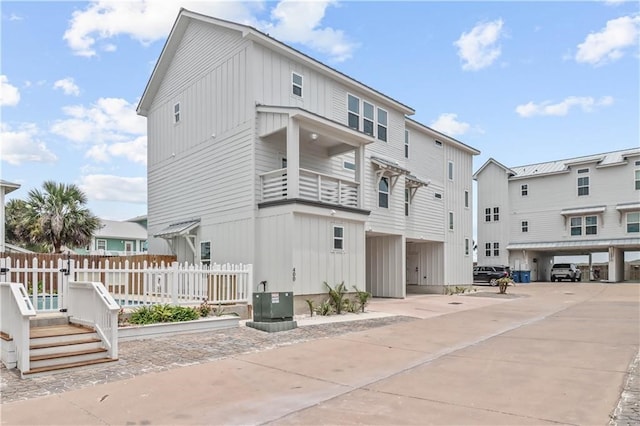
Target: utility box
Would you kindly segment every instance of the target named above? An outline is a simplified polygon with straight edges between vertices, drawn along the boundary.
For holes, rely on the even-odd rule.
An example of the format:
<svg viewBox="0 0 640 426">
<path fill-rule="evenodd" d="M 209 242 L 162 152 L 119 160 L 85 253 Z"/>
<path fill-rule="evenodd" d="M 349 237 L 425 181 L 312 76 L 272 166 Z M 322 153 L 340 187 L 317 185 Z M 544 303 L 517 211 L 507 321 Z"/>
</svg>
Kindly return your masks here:
<svg viewBox="0 0 640 426">
<path fill-rule="evenodd" d="M 253 322 L 270 322 L 293 321 L 293 292 L 263 292 L 253 294 Z"/>
</svg>

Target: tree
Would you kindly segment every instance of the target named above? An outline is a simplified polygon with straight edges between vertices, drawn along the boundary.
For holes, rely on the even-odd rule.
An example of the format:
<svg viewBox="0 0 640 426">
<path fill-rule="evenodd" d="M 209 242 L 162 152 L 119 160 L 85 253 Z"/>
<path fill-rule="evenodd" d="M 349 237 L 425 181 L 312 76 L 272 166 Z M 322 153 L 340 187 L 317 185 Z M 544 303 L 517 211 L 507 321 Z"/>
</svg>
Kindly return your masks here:
<svg viewBox="0 0 640 426">
<path fill-rule="evenodd" d="M 60 253 L 62 246 L 73 247 L 88 245 L 95 231 L 101 226 L 100 219 L 92 214 L 85 206 L 87 202 L 87 196 L 74 184 L 67 185 L 48 181 L 43 183 L 43 191 L 36 189 L 30 191 L 24 205 L 16 204 L 15 208 L 20 216 L 15 222 L 16 226 L 11 229 L 11 233 L 26 243 L 38 245 L 43 243 L 51 252 Z"/>
</svg>

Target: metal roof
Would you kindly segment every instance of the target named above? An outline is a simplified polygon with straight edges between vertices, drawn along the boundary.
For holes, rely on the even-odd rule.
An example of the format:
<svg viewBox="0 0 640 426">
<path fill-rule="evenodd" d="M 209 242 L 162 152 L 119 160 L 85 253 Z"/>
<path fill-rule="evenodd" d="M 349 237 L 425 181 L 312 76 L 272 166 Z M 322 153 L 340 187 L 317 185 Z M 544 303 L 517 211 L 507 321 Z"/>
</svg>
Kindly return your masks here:
<svg viewBox="0 0 640 426">
<path fill-rule="evenodd" d="M 181 235 L 185 235 L 195 228 L 200 225 L 200 219 L 193 220 L 189 220 L 180 222 L 173 223 L 163 229 L 158 233 L 154 234 L 154 237 L 158 237 L 168 239 L 177 236 Z"/>
<path fill-rule="evenodd" d="M 548 162 L 512 167 L 510 168 L 515 174 L 514 178 L 518 178 L 557 173 L 568 172 L 572 166 L 577 167 L 595 162 L 595 167 L 605 167 L 626 164 L 627 157 L 633 157 L 640 156 L 640 148 L 633 148 L 624 150 L 579 157 Z"/>
<path fill-rule="evenodd" d="M 571 208 L 561 210 L 561 215 L 566 216 L 583 214 L 596 213 L 601 213 L 606 210 L 606 206 L 591 206 L 593 207 Z"/>
</svg>

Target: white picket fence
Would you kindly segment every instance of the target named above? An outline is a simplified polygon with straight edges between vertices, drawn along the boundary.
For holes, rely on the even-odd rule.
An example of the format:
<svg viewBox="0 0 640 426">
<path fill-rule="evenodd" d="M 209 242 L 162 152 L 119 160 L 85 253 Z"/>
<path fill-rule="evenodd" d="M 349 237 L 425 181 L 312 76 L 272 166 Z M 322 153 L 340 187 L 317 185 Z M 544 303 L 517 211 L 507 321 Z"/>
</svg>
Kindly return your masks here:
<svg viewBox="0 0 640 426">
<path fill-rule="evenodd" d="M 55 261 L 39 261 L 36 257 L 30 262 L 22 262 L 7 257 L 0 260 L 2 271 L 0 281 L 23 283 L 27 289 L 31 302 L 38 312 L 55 311 L 66 308 L 66 300 L 69 281 L 101 282 L 120 307 L 129 307 L 148 304 L 162 304 L 191 305 L 198 304 L 205 300 L 216 304 L 251 303 L 253 284 L 253 273 L 251 264 L 214 264 L 210 265 L 180 263 L 160 264 L 103 259 L 99 262 L 86 259 L 76 263 L 73 259 L 59 259 Z"/>
</svg>

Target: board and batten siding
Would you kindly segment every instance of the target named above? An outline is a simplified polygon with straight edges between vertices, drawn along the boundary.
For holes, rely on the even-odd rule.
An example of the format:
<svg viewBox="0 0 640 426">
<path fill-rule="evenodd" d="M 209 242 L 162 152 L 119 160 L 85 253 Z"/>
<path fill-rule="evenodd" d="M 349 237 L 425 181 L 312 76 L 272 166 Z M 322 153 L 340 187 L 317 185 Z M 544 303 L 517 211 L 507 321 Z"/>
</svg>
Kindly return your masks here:
<svg viewBox="0 0 640 426">
<path fill-rule="evenodd" d="M 509 241 L 509 196 L 508 189 L 509 185 L 507 171 L 491 162 L 477 177 L 478 202 L 477 209 L 477 218 L 478 222 L 477 231 L 477 265 L 506 265 L 508 261 L 508 254 L 506 247 Z M 498 242 L 500 246 L 500 257 L 490 256 L 485 256 L 485 244 L 489 242 Z M 493 207 L 500 207 L 500 218 L 498 222 L 493 221 Z M 490 222 L 485 222 L 485 208 L 492 208 L 492 218 Z"/>
<path fill-rule="evenodd" d="M 407 256 L 415 256 L 418 268 L 418 285 L 441 285 L 444 281 L 444 243 L 440 242 L 430 242 L 420 243 L 414 242 L 407 245 Z"/>
<path fill-rule="evenodd" d="M 215 223 L 201 225 L 198 233 L 199 237 L 199 241 L 211 241 L 211 258 L 214 263 L 230 263 L 234 264 L 241 263 L 246 264 L 254 262 L 254 223 L 253 218 L 247 218 L 236 220 L 227 217 L 226 220 L 222 218 L 218 218 L 219 222 Z M 195 261 L 200 261 L 199 254 Z M 199 250 L 199 242 L 197 247 Z"/>
<path fill-rule="evenodd" d="M 473 231 L 472 186 L 472 154 L 445 142 L 444 147 L 445 174 L 450 160 L 454 162 L 453 180 L 445 176 L 445 246 L 444 285 L 470 284 L 473 282 L 473 257 L 472 253 Z M 449 212 L 453 212 L 454 216 L 453 230 L 449 230 Z M 465 191 L 469 191 L 469 207 L 465 207 Z M 469 239 L 469 254 L 465 255 L 465 239 Z"/>
<path fill-rule="evenodd" d="M 375 297 L 383 297 L 404 298 L 406 295 L 406 273 L 405 240 L 402 235 L 390 235 L 386 236 L 366 236 L 366 289 Z"/>
</svg>

